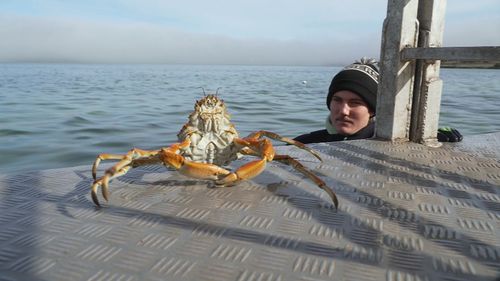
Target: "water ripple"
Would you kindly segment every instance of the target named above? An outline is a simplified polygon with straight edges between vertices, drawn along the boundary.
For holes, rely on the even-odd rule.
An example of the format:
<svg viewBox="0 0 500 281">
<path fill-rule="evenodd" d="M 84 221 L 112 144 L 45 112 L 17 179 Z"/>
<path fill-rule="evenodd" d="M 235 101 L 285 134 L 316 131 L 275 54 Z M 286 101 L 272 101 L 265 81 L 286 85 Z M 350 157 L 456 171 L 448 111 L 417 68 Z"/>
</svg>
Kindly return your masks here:
<svg viewBox="0 0 500 281">
<path fill-rule="evenodd" d="M 69 133 L 74 134 L 82 133 L 84 134 L 103 135 L 109 135 L 127 132 L 125 131 L 127 130 L 108 127 L 106 128 L 85 128 L 68 130 Z"/>
<path fill-rule="evenodd" d="M 35 133 L 31 131 L 12 129 L 0 129 L 0 137 L 9 136 L 15 136 L 26 135 L 30 135 L 35 134 Z"/>
<path fill-rule="evenodd" d="M 89 120 L 83 117 L 77 116 L 65 121 L 64 120 L 63 125 L 71 126 L 71 127 L 75 126 L 88 125 L 94 123 Z"/>
</svg>

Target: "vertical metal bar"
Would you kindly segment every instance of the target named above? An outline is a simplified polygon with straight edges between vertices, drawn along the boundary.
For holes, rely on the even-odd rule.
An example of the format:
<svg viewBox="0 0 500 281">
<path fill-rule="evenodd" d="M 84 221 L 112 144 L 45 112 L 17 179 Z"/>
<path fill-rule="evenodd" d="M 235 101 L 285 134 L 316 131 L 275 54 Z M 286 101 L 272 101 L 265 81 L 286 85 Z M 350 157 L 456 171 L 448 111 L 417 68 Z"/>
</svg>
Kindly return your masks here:
<svg viewBox="0 0 500 281">
<path fill-rule="evenodd" d="M 439 60 L 433 61 L 417 60 L 416 77 L 413 103 L 412 110 L 412 122 L 410 125 L 410 141 L 422 143 L 431 146 L 439 146 L 436 137 L 439 122 L 439 118 L 442 88 L 442 81 L 439 77 L 440 64 Z M 437 47 L 441 47 L 444 27 L 444 17 L 446 4 L 446 0 L 428 0 L 419 2 L 418 17 L 420 27 L 418 47 L 424 47 L 428 48 Z"/>
<path fill-rule="evenodd" d="M 409 137 L 410 141 L 417 142 L 421 135 L 420 128 L 417 124 L 419 124 L 422 122 L 421 117 L 421 108 L 422 110 L 421 97 L 422 85 L 424 80 L 425 74 L 425 62 L 422 60 L 415 60 L 415 70 L 414 87 L 412 101 L 412 106 L 410 128 L 410 132 Z M 429 31 L 424 29 L 421 26 L 419 29 L 419 35 L 418 46 L 423 46 L 427 45 L 428 41 Z"/>
</svg>

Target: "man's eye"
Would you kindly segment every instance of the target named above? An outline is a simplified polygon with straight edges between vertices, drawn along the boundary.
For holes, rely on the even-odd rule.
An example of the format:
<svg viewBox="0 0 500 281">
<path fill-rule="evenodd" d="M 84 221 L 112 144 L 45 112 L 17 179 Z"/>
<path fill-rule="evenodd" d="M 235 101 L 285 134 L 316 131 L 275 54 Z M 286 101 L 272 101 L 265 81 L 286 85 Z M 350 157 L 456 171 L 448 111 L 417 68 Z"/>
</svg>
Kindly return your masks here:
<svg viewBox="0 0 500 281">
<path fill-rule="evenodd" d="M 364 104 L 363 102 L 359 101 L 352 101 L 348 103 L 351 105 L 349 106 L 363 106 Z"/>
</svg>

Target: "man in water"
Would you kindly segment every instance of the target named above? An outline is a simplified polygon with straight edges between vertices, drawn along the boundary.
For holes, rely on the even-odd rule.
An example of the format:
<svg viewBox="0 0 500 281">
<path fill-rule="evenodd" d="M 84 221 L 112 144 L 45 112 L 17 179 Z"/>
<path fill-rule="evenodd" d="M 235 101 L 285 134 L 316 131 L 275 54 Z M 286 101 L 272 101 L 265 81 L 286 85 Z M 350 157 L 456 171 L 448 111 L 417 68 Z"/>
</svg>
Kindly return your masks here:
<svg viewBox="0 0 500 281">
<path fill-rule="evenodd" d="M 334 141 L 364 139 L 373 137 L 374 135 L 378 82 L 379 84 L 379 72 L 376 60 L 372 59 L 363 58 L 347 66 L 334 76 L 330 85 L 326 101 L 330 113 L 325 123 L 325 129 L 316 131 L 296 137 L 295 140 L 305 143 L 330 142 Z M 442 128 L 438 130 L 438 140 L 441 142 L 456 142 L 462 140 L 462 136 L 457 130 L 449 128 Z"/>
</svg>

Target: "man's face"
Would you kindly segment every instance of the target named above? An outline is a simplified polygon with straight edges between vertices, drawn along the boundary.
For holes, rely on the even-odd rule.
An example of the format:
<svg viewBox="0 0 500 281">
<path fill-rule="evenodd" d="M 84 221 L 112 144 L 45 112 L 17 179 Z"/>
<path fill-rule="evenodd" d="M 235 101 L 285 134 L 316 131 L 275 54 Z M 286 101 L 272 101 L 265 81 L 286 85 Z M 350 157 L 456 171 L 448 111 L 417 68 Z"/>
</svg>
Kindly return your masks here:
<svg viewBox="0 0 500 281">
<path fill-rule="evenodd" d="M 366 102 L 358 95 L 352 91 L 342 90 L 334 93 L 330 105 L 330 120 L 333 126 L 336 128 L 337 132 L 343 135 L 351 135 L 356 133 L 361 129 L 368 125 L 370 117 L 373 113 L 369 108 Z"/>
</svg>

